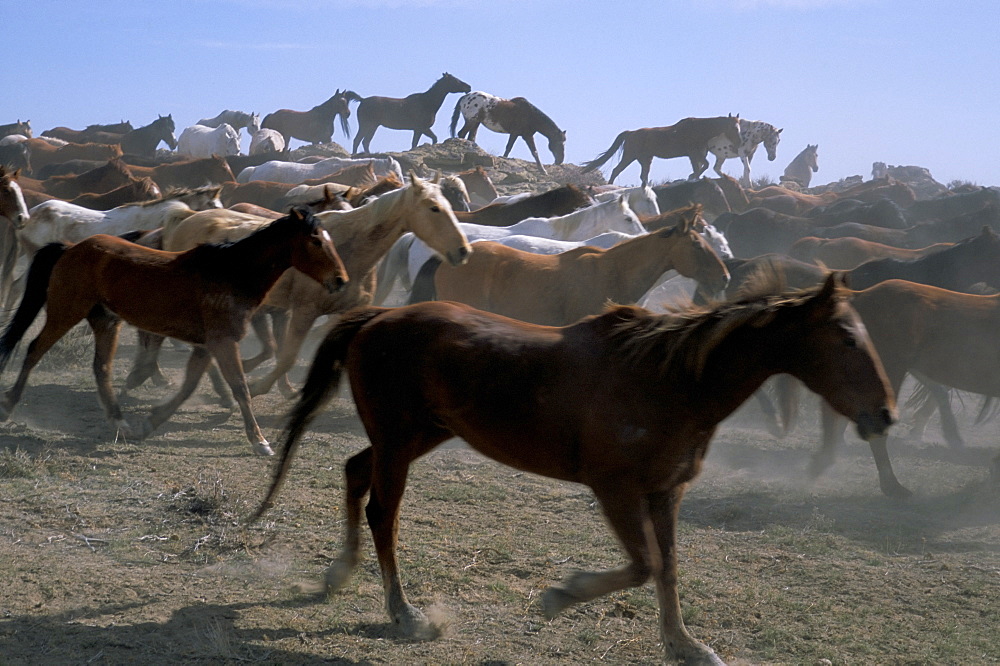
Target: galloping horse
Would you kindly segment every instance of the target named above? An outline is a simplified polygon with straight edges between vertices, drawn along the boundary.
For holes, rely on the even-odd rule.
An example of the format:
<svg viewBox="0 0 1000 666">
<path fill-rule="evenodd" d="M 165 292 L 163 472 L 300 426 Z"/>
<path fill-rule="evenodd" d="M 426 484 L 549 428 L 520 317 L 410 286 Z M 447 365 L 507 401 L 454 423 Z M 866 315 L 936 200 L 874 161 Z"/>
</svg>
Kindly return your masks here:
<svg viewBox="0 0 1000 666">
<path fill-rule="evenodd" d="M 260 128 L 272 129 L 278 131 L 283 136 L 285 148 L 289 148 L 291 139 L 295 138 L 312 144 L 331 143 L 334 131 L 334 120 L 339 115 L 344 136 L 351 136 L 348 121 L 350 114 L 349 101 L 361 101 L 360 95 L 350 90 L 341 91 L 338 89 L 329 99 L 307 111 L 298 111 L 287 109 L 281 109 L 266 115 L 260 124 Z"/>
<path fill-rule="evenodd" d="M 711 140 L 708 145 L 708 151 L 715 155 L 716 159 L 714 170 L 721 178 L 722 174 L 721 167 L 726 158 L 739 157 L 744 167 L 741 183 L 748 188 L 751 184 L 750 171 L 750 164 L 759 144 L 763 143 L 767 152 L 769 161 L 774 161 L 776 157 L 776 149 L 780 140 L 781 130 L 766 122 L 745 119 L 740 121 L 740 133 L 743 139 L 739 145 L 731 143 L 725 135 L 721 135 Z"/>
<path fill-rule="evenodd" d="M 641 184 L 646 186 L 653 157 L 670 158 L 686 156 L 690 159 L 693 171 L 689 179 L 698 179 L 709 166 L 707 159 L 708 145 L 716 136 L 723 135 L 734 145 L 740 145 L 742 141 L 739 115 L 735 117 L 686 118 L 669 127 L 644 128 L 620 133 L 607 151 L 583 165 L 583 173 L 597 169 L 610 159 L 615 152 L 621 152 L 621 160 L 612 172 L 607 182 L 612 183 L 622 171 L 634 161 L 639 161 L 641 169 Z"/>
<path fill-rule="evenodd" d="M 384 126 L 390 129 L 413 130 L 411 150 L 415 149 L 421 136 L 426 134 L 434 144 L 438 140 L 431 128 L 447 93 L 468 93 L 472 88 L 466 83 L 446 72 L 425 92 L 412 94 L 404 98 L 393 98 L 377 96 L 362 98 L 357 109 L 358 123 L 359 127 L 353 145 L 353 154 L 357 156 L 359 146 L 363 145 L 365 153 L 370 153 L 370 142 L 379 126 Z"/>
<path fill-rule="evenodd" d="M 809 186 L 811 179 L 811 174 L 818 171 L 818 144 L 808 144 L 806 148 L 796 156 L 786 168 L 780 179 L 783 182 L 792 182 L 804 188 Z"/>
<path fill-rule="evenodd" d="M 0 371 L 44 305 L 47 311 L 44 328 L 31 344 L 17 380 L 0 403 L 0 417 L 7 419 L 21 396 L 30 373 L 46 352 L 76 324 L 86 317 L 95 335 L 94 371 L 99 397 L 107 416 L 122 434 L 144 437 L 170 417 L 195 388 L 213 356 L 231 388 L 243 416 L 246 435 L 257 454 L 273 455 L 252 414 L 247 386 L 239 360 L 239 344 L 251 316 L 277 279 L 292 266 L 333 292 L 347 283 L 347 274 L 327 233 L 308 212 L 295 210 L 245 239 L 228 245 L 206 245 L 181 254 L 150 249 L 107 235 L 94 236 L 74 245 L 50 244 L 37 254 L 29 270 L 25 296 L 0 340 Z M 174 337 L 196 346 L 188 362 L 183 386 L 171 400 L 154 408 L 137 431 L 126 423 L 111 386 L 111 369 L 122 319 L 141 329 Z"/>
<path fill-rule="evenodd" d="M 150 158 L 155 157 L 157 145 L 163 140 L 171 150 L 177 149 L 177 143 L 174 135 L 175 127 L 172 115 L 158 117 L 158 119 L 149 124 L 126 133 L 121 140 L 121 148 L 124 153 Z"/>
<path fill-rule="evenodd" d="M 330 593 L 344 586 L 361 557 L 362 502 L 373 537 L 385 590 L 387 613 L 403 635 L 413 638 L 433 638 L 439 630 L 421 611 L 409 603 L 402 587 L 396 553 L 400 508 L 409 465 L 447 439 L 459 436 L 480 453 L 517 469 L 588 486 L 629 558 L 625 566 L 601 572 L 578 572 L 541 596 L 545 617 L 552 618 L 571 606 L 654 579 L 660 612 L 659 628 L 667 662 L 723 664 L 711 649 L 694 638 L 684 626 L 678 592 L 677 516 L 684 491 L 697 475 L 716 428 L 773 373 L 795 375 L 853 421 L 864 439 L 883 434 L 895 417 L 894 399 L 865 330 L 832 275 L 822 287 L 797 294 L 749 297 L 712 308 L 661 315 L 623 305 L 563 328 L 541 327 L 482 312 L 456 303 L 426 303 L 400 308 L 363 308 L 347 314 L 321 343 L 302 394 L 283 433 L 284 449 L 268 494 L 255 517 L 259 517 L 276 499 L 307 426 L 336 391 L 345 368 L 371 445 L 346 462 L 343 551 L 326 573 L 325 584 Z"/>
<path fill-rule="evenodd" d="M 259 114 L 227 109 L 221 112 L 213 118 L 201 119 L 195 124 L 203 126 L 214 128 L 226 123 L 237 130 L 244 128 L 247 130 L 248 135 L 252 137 L 261 127 L 261 120 Z"/>
<path fill-rule="evenodd" d="M 728 284 L 729 275 L 722 261 L 693 227 L 694 219 L 684 218 L 678 225 L 625 240 L 608 249 L 587 246 L 552 255 L 527 252 L 490 241 L 476 242 L 468 263 L 458 267 L 443 267 L 435 257 L 425 264 L 414 282 L 410 303 L 426 300 L 448 300 L 464 303 L 482 310 L 541 325 L 562 326 L 588 315 L 599 314 L 607 303 L 634 304 L 670 269 L 693 279 L 709 293 L 718 293 Z"/>
<path fill-rule="evenodd" d="M 528 147 L 537 165 L 543 174 L 547 173 L 539 158 L 533 137 L 537 131 L 548 139 L 548 147 L 554 158 L 554 165 L 563 164 L 566 134 L 549 117 L 523 97 L 508 99 L 497 97 L 481 91 L 464 94 L 456 104 L 450 126 L 452 138 L 456 136 L 456 126 L 460 115 L 464 117 L 465 122 L 457 136 L 475 143 L 479 126 L 483 125 L 491 131 L 510 135 L 503 157 L 508 157 L 517 139 L 522 138 Z"/>
</svg>

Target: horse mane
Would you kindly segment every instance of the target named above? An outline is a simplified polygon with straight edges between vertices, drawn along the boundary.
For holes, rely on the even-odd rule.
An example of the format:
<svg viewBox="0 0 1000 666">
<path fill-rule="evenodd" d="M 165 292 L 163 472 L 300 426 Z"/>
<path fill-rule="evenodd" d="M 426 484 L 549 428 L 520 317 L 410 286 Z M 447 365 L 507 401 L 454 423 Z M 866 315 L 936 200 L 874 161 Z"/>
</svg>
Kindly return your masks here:
<svg viewBox="0 0 1000 666">
<path fill-rule="evenodd" d="M 667 212 L 663 212 L 659 215 L 648 218 L 642 219 L 641 222 L 646 229 L 651 232 L 667 227 L 673 227 L 685 219 L 690 219 L 694 221 L 702 218 L 703 214 L 703 205 L 699 203 L 683 206 Z"/>
<path fill-rule="evenodd" d="M 617 319 L 612 326 L 611 339 L 616 342 L 614 353 L 622 361 L 635 367 L 654 367 L 663 376 L 679 367 L 690 378 L 698 380 L 714 350 L 735 331 L 745 326 L 760 327 L 772 321 L 778 308 L 803 304 L 821 292 L 825 284 L 798 290 L 788 290 L 779 271 L 764 269 L 757 272 L 732 300 L 708 306 L 669 306 L 667 314 L 655 314 L 636 306 L 613 306 L 603 315 Z M 835 294 L 845 299 L 850 291 L 838 280 Z"/>
<path fill-rule="evenodd" d="M 195 188 L 188 188 L 172 187 L 163 192 L 161 197 L 150 201 L 134 202 L 127 204 L 123 206 L 150 206 L 158 204 L 168 200 L 176 200 L 183 196 L 191 194 L 208 194 L 216 191 L 217 196 L 221 191 L 223 186 L 212 185 Z"/>
</svg>

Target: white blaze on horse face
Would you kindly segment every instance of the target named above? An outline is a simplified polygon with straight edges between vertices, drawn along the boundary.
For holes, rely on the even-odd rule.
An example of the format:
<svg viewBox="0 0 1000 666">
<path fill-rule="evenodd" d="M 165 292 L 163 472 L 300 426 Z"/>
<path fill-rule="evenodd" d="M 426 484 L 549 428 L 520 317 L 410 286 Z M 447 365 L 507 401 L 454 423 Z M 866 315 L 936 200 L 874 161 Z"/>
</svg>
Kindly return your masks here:
<svg viewBox="0 0 1000 666">
<path fill-rule="evenodd" d="M 322 229 L 321 234 L 322 239 L 327 242 L 332 242 L 332 239 L 330 235 L 326 229 Z"/>
</svg>

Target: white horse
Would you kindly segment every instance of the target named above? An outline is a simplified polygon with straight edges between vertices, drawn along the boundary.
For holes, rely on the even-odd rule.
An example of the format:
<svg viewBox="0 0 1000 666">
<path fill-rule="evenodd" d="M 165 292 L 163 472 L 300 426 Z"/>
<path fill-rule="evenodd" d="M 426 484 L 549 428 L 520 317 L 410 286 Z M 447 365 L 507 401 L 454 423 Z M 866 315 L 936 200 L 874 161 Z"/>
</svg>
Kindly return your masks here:
<svg viewBox="0 0 1000 666">
<path fill-rule="evenodd" d="M 608 231 L 615 231 L 634 236 L 646 231 L 623 196 L 611 201 L 601 203 L 575 211 L 566 215 L 548 218 L 528 218 L 508 227 L 499 227 L 465 223 L 459 224 L 469 241 L 486 240 L 499 241 L 509 236 L 518 235 L 536 236 L 567 241 L 582 241 Z M 398 240 L 380 265 L 376 287 L 375 303 L 381 302 L 388 294 L 397 278 L 405 290 L 409 290 L 418 271 L 434 252 L 420 241 L 405 236 Z"/>
<path fill-rule="evenodd" d="M 399 162 L 393 158 L 365 158 L 361 159 L 332 157 L 308 164 L 276 160 L 268 161 L 261 165 L 245 167 L 237 176 L 237 183 L 244 183 L 260 180 L 290 184 L 299 184 L 309 179 L 325 177 L 348 167 L 371 162 L 376 176 L 380 178 L 392 172 L 403 182 L 403 175 Z"/>
<path fill-rule="evenodd" d="M 726 159 L 739 156 L 744 168 L 741 183 L 746 187 L 751 184 L 750 175 L 750 163 L 759 144 L 763 143 L 767 152 L 769 162 L 776 159 L 776 149 L 780 140 L 781 130 L 766 122 L 740 119 L 740 128 L 741 144 L 736 148 L 726 136 L 720 135 L 709 141 L 707 148 L 716 158 L 714 169 L 719 176 L 724 176 L 720 168 Z"/>
<path fill-rule="evenodd" d="M 260 128 L 261 119 L 259 114 L 255 113 L 249 113 L 226 109 L 213 118 L 202 119 L 196 124 L 212 128 L 217 127 L 225 123 L 237 130 L 244 128 L 247 130 L 248 135 L 253 136 Z"/>
<path fill-rule="evenodd" d="M 661 213 L 656 194 L 650 185 L 616 189 L 596 194 L 594 198 L 600 202 L 612 200 L 624 194 L 629 205 L 635 213 L 641 217 L 652 217 L 657 216 Z"/>
<path fill-rule="evenodd" d="M 21 134 L 12 134 L 0 138 L 0 146 L 12 145 L 14 144 L 21 143 L 28 140 L 28 136 Z"/>
<path fill-rule="evenodd" d="M 178 154 L 194 158 L 206 158 L 216 155 L 223 157 L 231 155 L 240 155 L 240 141 L 239 132 L 226 122 L 215 127 L 211 127 L 198 124 L 185 128 L 178 138 L 177 143 L 177 150 Z"/>
<path fill-rule="evenodd" d="M 285 141 L 281 133 L 272 129 L 264 128 L 258 130 L 252 134 L 248 154 L 253 155 L 284 151 L 286 147 Z"/>
<path fill-rule="evenodd" d="M 98 211 L 59 200 L 51 200 L 40 203 L 29 211 L 30 221 L 18 230 L 18 238 L 26 254 L 30 256 L 50 242 L 65 242 L 74 243 L 96 234 L 120 235 L 132 231 L 157 229 L 169 221 L 183 219 L 197 211 L 223 207 L 219 198 L 221 187 L 213 186 L 191 190 L 173 190 L 162 199 L 146 202 L 128 204 L 106 211 Z"/>
</svg>

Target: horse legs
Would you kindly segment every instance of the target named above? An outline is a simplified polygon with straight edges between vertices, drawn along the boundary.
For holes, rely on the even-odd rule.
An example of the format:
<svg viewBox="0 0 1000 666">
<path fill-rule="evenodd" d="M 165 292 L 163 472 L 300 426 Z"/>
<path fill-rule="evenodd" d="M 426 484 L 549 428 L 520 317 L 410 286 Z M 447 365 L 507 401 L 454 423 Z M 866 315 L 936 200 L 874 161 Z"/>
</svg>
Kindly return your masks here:
<svg viewBox="0 0 1000 666">
<path fill-rule="evenodd" d="M 163 375 L 158 365 L 158 356 L 165 338 L 161 336 L 141 330 L 137 330 L 138 348 L 133 362 L 133 366 L 126 378 L 125 384 L 121 391 L 121 397 L 125 396 L 127 392 L 141 385 L 148 379 L 152 378 L 154 384 L 158 386 L 168 385 L 169 381 Z"/>
<path fill-rule="evenodd" d="M 267 312 L 262 309 L 258 309 L 251 318 L 251 325 L 261 343 L 262 347 L 261 351 L 255 356 L 243 361 L 243 367 L 245 372 L 249 372 L 258 366 L 263 362 L 271 358 L 275 354 L 276 346 L 274 335 L 272 334 L 268 319 Z"/>
<path fill-rule="evenodd" d="M 369 447 L 349 458 L 344 467 L 345 483 L 345 528 L 344 543 L 340 554 L 331 566 L 325 571 L 325 590 L 330 595 L 342 588 L 349 578 L 360 559 L 360 525 L 362 509 L 362 502 L 369 491 L 371 486 L 373 449 Z"/>
<path fill-rule="evenodd" d="M 253 413 L 250 403 L 250 395 L 240 360 L 239 351 L 239 341 L 230 339 L 207 342 L 208 348 L 214 358 L 227 382 L 240 409 L 244 422 L 245 431 L 249 442 L 253 446 L 255 453 L 262 455 L 273 455 L 273 451 L 261 432 Z"/>
<path fill-rule="evenodd" d="M 119 403 L 115 396 L 111 382 L 111 370 L 118 342 L 122 320 L 101 305 L 96 305 L 87 316 L 88 322 L 93 332 L 95 345 L 93 365 L 93 369 L 99 401 L 109 421 L 126 437 L 133 436 L 133 429 L 124 420 Z"/>
<path fill-rule="evenodd" d="M 718 175 L 721 179 L 724 175 L 721 169 L 723 164 L 727 158 L 724 155 L 720 154 L 716 156 L 715 163 L 713 169 Z"/>
<path fill-rule="evenodd" d="M 922 442 L 925 427 L 930 416 L 936 407 L 939 411 L 942 433 L 946 441 L 952 448 L 959 449 L 964 448 L 964 442 L 959 430 L 952 408 L 949 390 L 940 384 L 917 373 L 910 373 L 922 384 L 934 399 L 934 403 L 927 401 L 918 409 L 912 420 L 913 424 L 909 436 Z"/>
<path fill-rule="evenodd" d="M 415 149 L 417 147 L 419 140 L 422 135 L 428 136 L 431 140 L 432 145 L 437 143 L 437 137 L 430 127 L 426 127 L 428 128 L 414 130 L 411 150 Z"/>
<path fill-rule="evenodd" d="M 211 356 L 206 348 L 200 345 L 194 347 L 186 365 L 185 376 L 181 386 L 175 395 L 162 404 L 155 406 L 143 421 L 141 434 L 142 438 L 148 437 L 153 431 L 165 422 L 196 389 L 201 378 L 211 361 Z"/>
<path fill-rule="evenodd" d="M 542 173 L 547 175 L 547 172 L 539 157 L 534 140 L 533 135 L 527 135 L 523 137 L 537 165 Z M 507 149 L 504 156 L 506 157 L 509 153 L 517 137 L 512 134 L 507 145 Z"/>
<path fill-rule="evenodd" d="M 284 342 L 280 347 L 275 366 L 269 373 L 253 382 L 250 386 L 250 392 L 252 396 L 262 395 L 268 393 L 277 381 L 281 380 L 279 387 L 287 398 L 293 391 L 287 377 L 287 373 L 295 364 L 300 348 L 319 314 L 313 309 L 293 309 Z"/>
<path fill-rule="evenodd" d="M 741 184 L 745 187 L 751 187 L 751 177 L 750 156 L 741 153 L 740 158 L 744 168 L 743 175 L 741 179 Z"/>
<path fill-rule="evenodd" d="M 653 157 L 649 156 L 649 157 L 639 159 L 641 169 L 640 176 L 642 186 L 645 187 L 649 181 L 649 174 Z"/>
<path fill-rule="evenodd" d="M 689 156 L 693 171 L 687 180 L 698 180 L 704 172 L 709 167 L 709 163 L 707 159 L 707 150 L 706 150 L 698 154 L 693 154 Z"/>
</svg>

